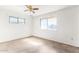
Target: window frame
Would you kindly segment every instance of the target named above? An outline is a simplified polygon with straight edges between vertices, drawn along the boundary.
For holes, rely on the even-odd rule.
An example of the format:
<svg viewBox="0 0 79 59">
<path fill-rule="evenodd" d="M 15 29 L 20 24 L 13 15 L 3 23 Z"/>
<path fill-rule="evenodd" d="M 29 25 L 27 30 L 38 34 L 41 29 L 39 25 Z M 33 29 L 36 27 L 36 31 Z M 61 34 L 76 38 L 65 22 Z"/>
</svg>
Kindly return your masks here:
<svg viewBox="0 0 79 59">
<path fill-rule="evenodd" d="M 11 16 L 9 16 L 9 22 L 11 24 L 18 24 L 18 19 L 17 21 L 17 22 L 11 22 L 11 19 L 10 18 L 14 18 L 19 19 L 17 17 Z"/>
<path fill-rule="evenodd" d="M 47 30 L 48 28 L 48 22 L 47 18 L 40 18 L 40 27 L 42 30 Z M 47 21 L 47 29 L 42 29 L 41 27 L 42 27 L 41 23 L 43 19 L 46 19 Z"/>
<path fill-rule="evenodd" d="M 55 28 L 49 29 L 48 26 L 48 21 L 49 18 L 40 18 L 40 29 L 43 30 L 56 30 L 56 28 L 54 29 Z M 42 29 L 41 27 L 41 25 L 42 27 L 41 22 L 43 19 L 46 19 L 47 21 L 47 29 Z M 52 18 L 53 18 L 53 17 L 52 16 Z M 56 16 L 56 18 L 57 18 L 57 17 Z M 57 22 L 57 21 L 56 20 L 56 22 Z M 57 27 L 57 24 L 56 25 Z"/>
<path fill-rule="evenodd" d="M 27 19 L 18 17 L 13 16 L 9 16 L 9 24 L 25 24 L 25 21 Z M 17 20 L 17 22 L 11 22 L 11 18 L 10 20 L 11 17 L 14 18 L 18 19 Z M 24 22 L 20 22 L 19 19 L 22 19 Z"/>
<path fill-rule="evenodd" d="M 25 18 L 18 18 L 18 23 L 21 24 L 25 24 Z M 19 21 L 19 19 L 22 19 L 24 22 Z"/>
</svg>

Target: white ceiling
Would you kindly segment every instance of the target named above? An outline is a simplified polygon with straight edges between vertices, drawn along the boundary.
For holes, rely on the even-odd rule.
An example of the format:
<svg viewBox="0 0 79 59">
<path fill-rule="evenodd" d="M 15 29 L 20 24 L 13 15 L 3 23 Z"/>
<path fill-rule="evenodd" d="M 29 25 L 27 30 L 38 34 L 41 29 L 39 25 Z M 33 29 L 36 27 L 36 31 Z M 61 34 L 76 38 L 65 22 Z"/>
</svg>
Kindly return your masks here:
<svg viewBox="0 0 79 59">
<path fill-rule="evenodd" d="M 36 12 L 35 15 L 36 16 L 50 12 L 52 12 L 65 8 L 70 6 L 67 5 L 33 5 L 33 7 L 36 7 L 40 9 L 38 11 L 34 11 Z M 25 6 L 21 5 L 12 5 L 14 6 L 10 5 L 8 6 L 0 6 L 0 8 L 2 8 L 6 10 L 7 8 L 7 10 L 11 10 L 17 12 L 26 14 L 28 13 L 23 11 L 26 9 Z"/>
</svg>

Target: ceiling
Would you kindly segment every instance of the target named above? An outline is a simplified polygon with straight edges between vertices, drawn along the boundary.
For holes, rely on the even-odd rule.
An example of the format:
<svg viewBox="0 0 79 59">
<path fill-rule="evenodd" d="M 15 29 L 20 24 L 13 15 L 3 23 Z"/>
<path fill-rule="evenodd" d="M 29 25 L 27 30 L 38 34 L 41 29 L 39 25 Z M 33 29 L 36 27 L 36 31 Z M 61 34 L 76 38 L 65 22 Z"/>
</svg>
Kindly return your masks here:
<svg viewBox="0 0 79 59">
<path fill-rule="evenodd" d="M 59 10 L 70 6 L 67 5 L 33 5 L 33 7 L 36 7 L 40 9 L 34 12 L 36 12 L 35 15 L 36 16 L 50 12 L 58 11 Z M 23 11 L 26 9 L 24 5 L 10 5 L 8 6 L 0 6 L 0 8 L 2 8 L 6 10 L 6 9 L 9 10 L 14 11 L 20 13 L 28 14 L 28 13 Z"/>
</svg>

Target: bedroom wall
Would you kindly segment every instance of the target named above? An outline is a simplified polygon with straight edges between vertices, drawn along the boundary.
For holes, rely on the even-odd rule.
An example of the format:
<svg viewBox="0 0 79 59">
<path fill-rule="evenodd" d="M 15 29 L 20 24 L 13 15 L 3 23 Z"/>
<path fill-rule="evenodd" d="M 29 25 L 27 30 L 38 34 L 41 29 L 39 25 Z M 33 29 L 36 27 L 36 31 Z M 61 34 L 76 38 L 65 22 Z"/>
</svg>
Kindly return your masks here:
<svg viewBox="0 0 79 59">
<path fill-rule="evenodd" d="M 13 11 L 8 10 L 0 9 L 0 42 L 3 42 L 12 40 L 20 38 L 27 37 L 33 35 L 47 39 L 57 41 L 62 43 L 69 44 L 74 46 L 79 47 L 79 8 L 78 6 L 74 6 L 72 7 L 66 8 L 55 12 L 51 12 L 46 14 L 40 15 L 32 18 L 28 16 L 25 14 L 18 13 Z M 43 17 L 47 17 L 50 16 L 56 16 L 57 18 L 57 29 L 56 31 L 52 30 L 41 30 L 40 27 L 40 18 Z M 13 16 L 25 18 L 26 19 L 26 23 L 24 24 L 9 24 L 9 16 Z"/>
<path fill-rule="evenodd" d="M 77 25 L 78 21 L 77 23 L 79 17 L 76 16 L 79 16 L 78 13 L 79 15 L 79 10 L 78 12 L 79 8 L 78 10 L 79 7 L 77 6 L 72 6 L 74 7 L 69 7 L 55 12 L 51 12 L 46 14 L 40 15 L 36 17 L 33 18 L 33 23 L 34 21 L 33 27 L 34 27 L 33 31 L 33 35 L 36 36 L 51 40 L 57 41 L 63 43 L 71 45 L 78 47 L 79 47 L 79 41 L 78 37 L 79 37 L 77 34 L 77 30 L 78 32 L 77 28 L 79 28 Z M 56 31 L 52 30 L 41 30 L 40 27 L 40 18 L 43 17 L 48 17 L 49 16 L 56 16 L 57 18 L 57 27 Z"/>
<path fill-rule="evenodd" d="M 25 37 L 31 36 L 32 32 L 32 28 L 31 30 L 32 27 L 31 25 L 31 21 L 32 19 L 30 17 L 25 14 L 21 14 L 13 11 L 2 9 L 0 9 L 0 42 L 3 42 L 12 40 Z M 13 16 L 17 17 L 24 18 L 26 19 L 26 23 L 24 24 L 9 24 L 9 16 Z"/>
</svg>

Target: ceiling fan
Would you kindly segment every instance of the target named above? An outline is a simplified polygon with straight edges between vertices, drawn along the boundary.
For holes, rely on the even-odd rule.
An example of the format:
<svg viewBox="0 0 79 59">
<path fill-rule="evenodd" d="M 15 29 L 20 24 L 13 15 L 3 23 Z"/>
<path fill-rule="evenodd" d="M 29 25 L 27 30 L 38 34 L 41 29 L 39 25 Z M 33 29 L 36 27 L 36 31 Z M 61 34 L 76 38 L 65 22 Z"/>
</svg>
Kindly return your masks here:
<svg viewBox="0 0 79 59">
<path fill-rule="evenodd" d="M 33 13 L 34 15 L 35 11 L 35 10 L 39 10 L 39 8 L 33 8 L 32 5 L 25 5 L 25 6 L 27 9 L 23 11 L 27 12 L 28 11 Z"/>
</svg>

